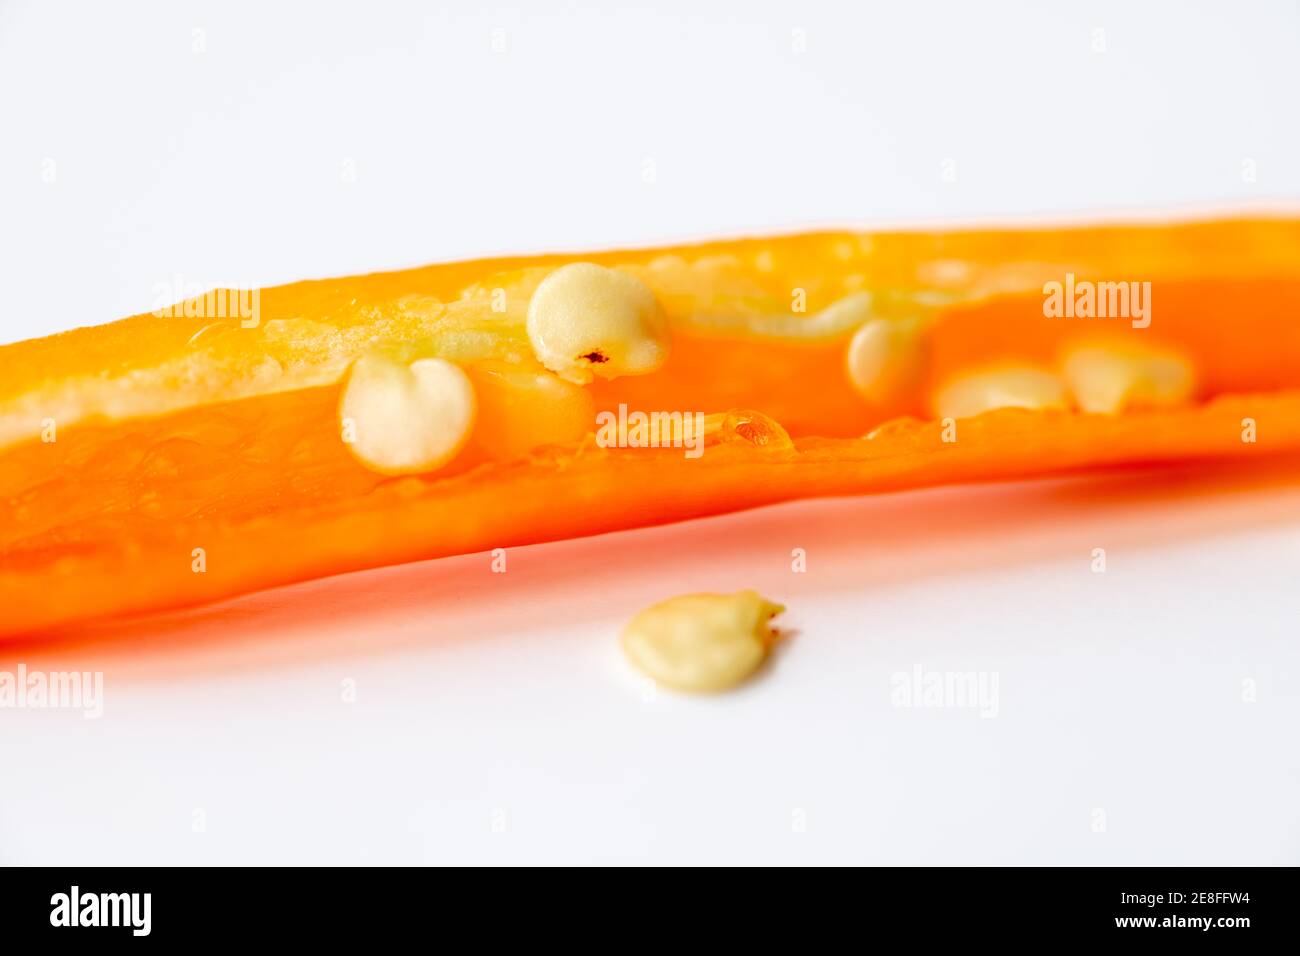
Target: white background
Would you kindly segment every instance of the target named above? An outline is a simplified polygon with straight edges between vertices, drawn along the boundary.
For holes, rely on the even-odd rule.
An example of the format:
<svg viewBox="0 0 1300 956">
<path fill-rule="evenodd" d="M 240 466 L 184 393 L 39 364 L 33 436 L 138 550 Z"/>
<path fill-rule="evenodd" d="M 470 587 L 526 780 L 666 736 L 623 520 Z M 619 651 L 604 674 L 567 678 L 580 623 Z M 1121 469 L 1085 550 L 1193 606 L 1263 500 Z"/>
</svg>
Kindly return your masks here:
<svg viewBox="0 0 1300 956">
<path fill-rule="evenodd" d="M 93 631 L 90 645 L 21 648 L 30 666 L 104 667 L 108 681 L 102 720 L 64 712 L 0 711 L 0 863 L 479 862 L 1300 863 L 1300 647 L 1300 489 L 1253 471 L 1182 470 L 820 502 L 511 552 L 504 576 L 482 554 L 312 583 L 182 615 Z M 174 283 L 252 286 L 496 252 L 601 247 L 826 224 L 1072 218 L 1270 205 L 1300 197 L 1300 13 L 1295 2 L 988 4 L 388 4 L 39 4 L 0 1 L 0 342 L 144 312 Z M 673 592 L 750 586 L 786 602 L 792 635 L 763 677 L 735 694 L 703 701 L 647 692 L 618 656 L 616 630 L 636 608 Z M 891 676 L 917 667 L 997 675 L 998 712 L 893 707 Z M 789 570 L 794 547 L 808 551 L 807 574 Z M 1090 570 L 1095 547 L 1107 549 L 1107 573 Z"/>
</svg>

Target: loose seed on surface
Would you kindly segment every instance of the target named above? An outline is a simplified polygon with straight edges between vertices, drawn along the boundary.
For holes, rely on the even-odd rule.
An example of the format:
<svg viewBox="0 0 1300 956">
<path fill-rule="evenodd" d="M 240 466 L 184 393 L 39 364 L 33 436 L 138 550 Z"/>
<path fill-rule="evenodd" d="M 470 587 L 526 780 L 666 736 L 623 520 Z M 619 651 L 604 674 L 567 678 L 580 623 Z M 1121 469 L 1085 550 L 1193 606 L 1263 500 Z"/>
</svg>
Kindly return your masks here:
<svg viewBox="0 0 1300 956">
<path fill-rule="evenodd" d="M 692 594 L 675 597 L 646 608 L 633 617 L 623 630 L 622 643 L 626 655 L 636 667 L 664 686 L 687 692 L 712 692 L 734 687 L 752 674 L 765 659 L 777 636 L 768 622 L 785 608 L 769 601 L 751 589 L 730 594 Z"/>
</svg>

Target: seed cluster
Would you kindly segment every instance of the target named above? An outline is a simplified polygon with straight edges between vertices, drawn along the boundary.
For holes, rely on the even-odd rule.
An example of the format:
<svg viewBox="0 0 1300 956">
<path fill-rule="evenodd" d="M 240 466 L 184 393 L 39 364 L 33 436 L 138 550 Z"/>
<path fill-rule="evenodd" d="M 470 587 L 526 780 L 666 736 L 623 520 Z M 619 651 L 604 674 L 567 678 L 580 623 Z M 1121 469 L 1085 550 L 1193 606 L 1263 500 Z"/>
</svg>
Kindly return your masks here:
<svg viewBox="0 0 1300 956">
<path fill-rule="evenodd" d="M 351 452 L 370 470 L 393 475 L 434 471 L 452 461 L 470 440 L 481 408 L 486 419 L 478 445 L 506 458 L 523 453 L 536 441 L 567 441 L 586 433 L 595 406 L 585 386 L 595 379 L 651 373 L 663 365 L 669 354 L 668 322 L 651 288 L 631 274 L 588 263 L 575 263 L 553 270 L 538 285 L 529 302 L 525 329 L 537 360 L 543 367 L 482 366 L 466 371 L 443 359 L 424 359 L 408 365 L 371 355 L 354 362 L 339 406 Z M 1057 369 L 1013 363 L 967 370 L 934 389 L 927 398 L 933 412 L 943 418 L 968 418 L 997 408 L 1062 409 L 1074 406 L 1087 413 L 1114 413 L 1130 408 L 1178 404 L 1194 391 L 1191 366 L 1181 355 L 1094 343 L 1069 350 Z M 785 609 L 749 589 L 732 594 L 689 594 L 662 601 L 634 615 L 622 632 L 622 648 L 631 662 L 660 685 L 687 692 L 712 692 L 734 687 L 758 671 L 777 637 L 769 621 Z M 930 322 L 924 318 L 884 318 L 871 315 L 871 296 L 859 293 L 829 307 L 811 320 L 815 326 L 856 327 L 845 352 L 848 381 L 865 402 L 880 411 L 916 405 L 926 385 Z"/>
</svg>

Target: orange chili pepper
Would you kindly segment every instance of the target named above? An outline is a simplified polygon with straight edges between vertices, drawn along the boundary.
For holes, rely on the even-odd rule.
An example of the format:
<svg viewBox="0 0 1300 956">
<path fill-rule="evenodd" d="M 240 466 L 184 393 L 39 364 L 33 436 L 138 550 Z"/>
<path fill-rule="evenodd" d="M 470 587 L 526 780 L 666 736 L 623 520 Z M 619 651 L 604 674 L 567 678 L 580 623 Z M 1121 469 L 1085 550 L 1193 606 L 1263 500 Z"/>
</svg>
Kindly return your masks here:
<svg viewBox="0 0 1300 956">
<path fill-rule="evenodd" d="M 182 606 L 345 571 L 697 517 L 794 499 L 1044 475 L 1125 463 L 1271 455 L 1300 447 L 1300 221 L 1259 219 L 1158 226 L 878 234 L 825 233 L 584 256 L 484 260 L 189 300 L 176 309 L 0 348 L 0 633 L 31 632 L 88 619 Z M 526 325 L 531 293 L 557 265 L 590 261 L 633 276 L 651 290 L 665 317 L 672 348 L 666 362 L 650 372 L 579 383 L 555 377 L 539 359 Z M 476 397 L 472 430 L 451 463 L 427 473 L 381 475 L 350 447 L 339 405 L 352 363 L 367 355 L 396 370 L 421 359 L 439 359 L 463 369 Z M 1052 315 L 1045 288 L 1068 281 L 1072 290 L 1095 287 L 1117 304 L 1116 283 L 1138 283 L 1121 316 Z M 655 413 L 678 413 L 661 447 L 611 447 L 600 431 Z M 859 379 L 888 369 L 879 389 Z M 864 333 L 868 321 L 899 323 Z"/>
</svg>

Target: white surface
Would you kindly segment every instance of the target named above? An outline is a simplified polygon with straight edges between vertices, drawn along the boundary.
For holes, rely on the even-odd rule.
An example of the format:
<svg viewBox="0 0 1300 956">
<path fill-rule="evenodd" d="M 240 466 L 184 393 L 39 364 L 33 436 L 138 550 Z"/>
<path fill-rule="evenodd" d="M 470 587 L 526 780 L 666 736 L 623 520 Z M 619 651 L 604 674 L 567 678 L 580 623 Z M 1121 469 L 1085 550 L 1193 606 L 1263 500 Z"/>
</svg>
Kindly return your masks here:
<svg viewBox="0 0 1300 956">
<path fill-rule="evenodd" d="M 0 862 L 645 861 L 1228 863 L 1300 862 L 1297 645 L 1300 491 L 1239 476 L 1184 473 L 803 504 L 668 528 L 510 552 L 510 571 L 494 576 L 484 555 L 388 570 L 267 594 L 105 637 L 66 666 L 102 665 L 108 674 L 106 716 L 0 710 Z M 845 4 L 684 4 L 671 13 L 546 4 L 484 12 L 470 6 L 271 10 L 264 4 L 143 4 L 129 21 L 115 7 L 0 4 L 0 249 L 5 295 L 0 342 L 152 309 L 159 284 L 254 285 L 498 251 L 622 244 L 822 223 L 981 218 L 1294 199 L 1300 195 L 1300 138 L 1291 101 L 1300 85 L 1300 15 L 1295 4 L 907 5 L 850 12 Z M 669 592 L 756 586 L 787 602 L 793 635 L 766 677 L 732 696 L 700 701 L 645 693 L 620 660 L 613 635 L 632 610 Z M 914 668 L 997 673 L 999 713 L 892 707 L 890 676 Z M 793 547 L 808 549 L 808 573 L 790 572 Z M 1106 574 L 1089 570 L 1093 548 L 1107 548 Z M 1107 53 L 1091 52 L 1094 29 L 1105 29 Z"/>
</svg>

